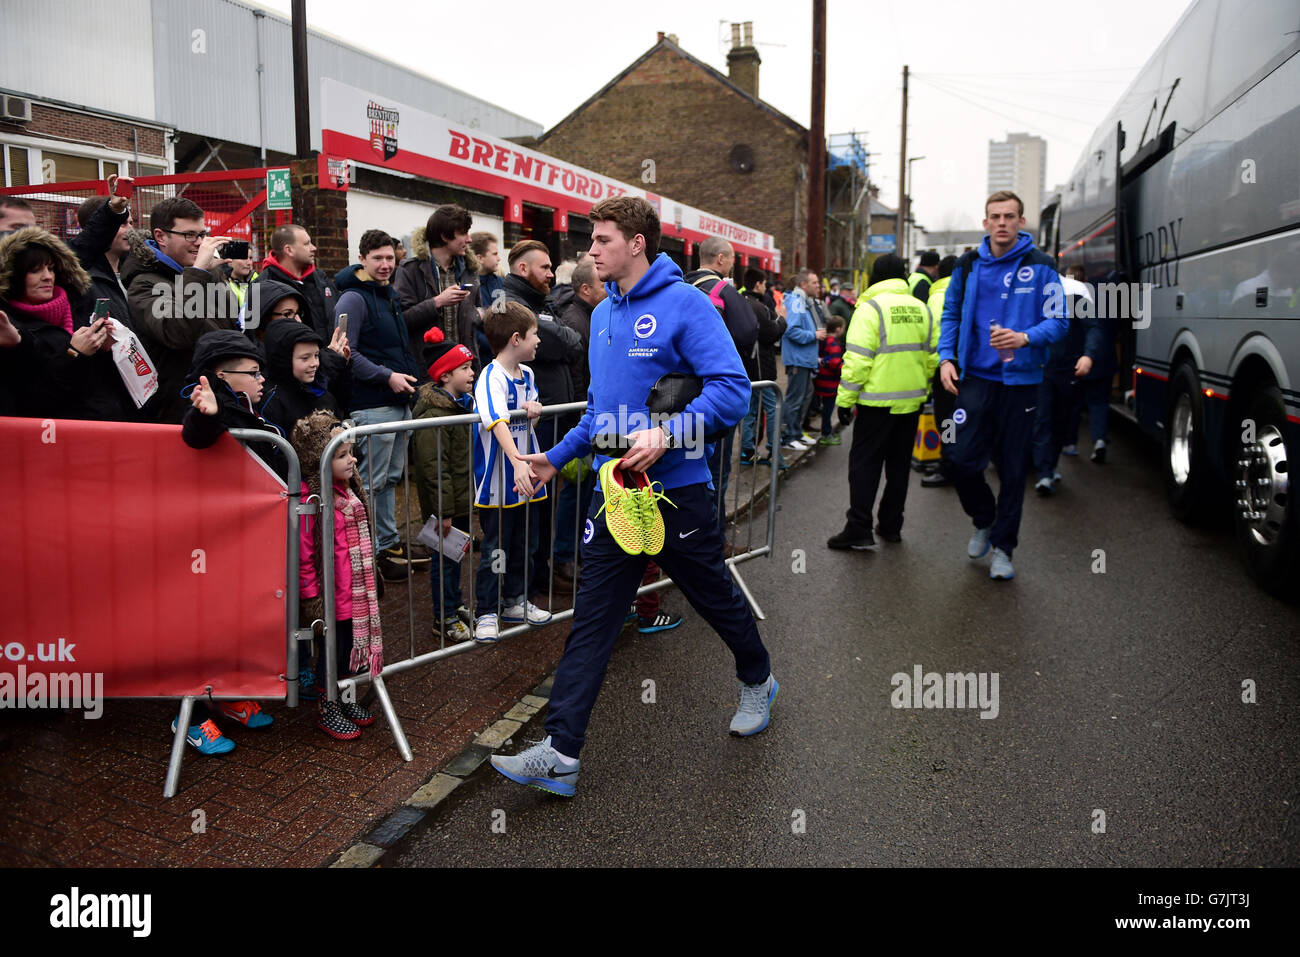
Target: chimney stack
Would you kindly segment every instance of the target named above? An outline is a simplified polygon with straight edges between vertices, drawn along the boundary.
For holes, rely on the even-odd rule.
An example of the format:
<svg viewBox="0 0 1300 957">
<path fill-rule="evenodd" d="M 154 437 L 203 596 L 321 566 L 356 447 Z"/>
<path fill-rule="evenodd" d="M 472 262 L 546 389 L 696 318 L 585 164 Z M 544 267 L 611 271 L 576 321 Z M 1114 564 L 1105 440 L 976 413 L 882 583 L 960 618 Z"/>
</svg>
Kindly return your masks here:
<svg viewBox="0 0 1300 957">
<path fill-rule="evenodd" d="M 731 23 L 732 47 L 727 56 L 729 79 L 735 84 L 756 98 L 759 96 L 759 70 L 761 59 L 753 41 L 753 26 L 751 20 L 743 23 Z"/>
</svg>

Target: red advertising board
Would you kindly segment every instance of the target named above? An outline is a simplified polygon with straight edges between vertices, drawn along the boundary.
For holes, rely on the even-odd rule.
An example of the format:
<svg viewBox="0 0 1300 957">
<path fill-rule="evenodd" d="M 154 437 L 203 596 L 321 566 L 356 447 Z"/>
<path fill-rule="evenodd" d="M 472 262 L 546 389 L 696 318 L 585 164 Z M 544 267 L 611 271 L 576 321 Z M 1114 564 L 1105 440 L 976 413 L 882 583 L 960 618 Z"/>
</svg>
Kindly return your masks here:
<svg viewBox="0 0 1300 957">
<path fill-rule="evenodd" d="M 281 482 L 228 435 L 210 449 L 192 450 L 182 442 L 178 426 L 0 418 L 0 528 L 4 528 L 0 564 L 0 675 L 102 674 L 105 697 L 202 695 L 284 697 L 286 506 Z"/>
</svg>

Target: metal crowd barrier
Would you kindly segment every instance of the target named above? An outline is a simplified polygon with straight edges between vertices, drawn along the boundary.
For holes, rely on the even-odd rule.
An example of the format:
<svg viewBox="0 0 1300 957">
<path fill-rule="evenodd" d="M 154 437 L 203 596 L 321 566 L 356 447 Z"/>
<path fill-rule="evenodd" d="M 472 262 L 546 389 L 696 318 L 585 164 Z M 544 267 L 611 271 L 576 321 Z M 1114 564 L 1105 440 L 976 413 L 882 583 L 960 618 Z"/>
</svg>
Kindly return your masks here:
<svg viewBox="0 0 1300 957">
<path fill-rule="evenodd" d="M 784 395 L 776 380 L 763 380 L 750 383 L 753 394 L 768 390 L 775 392 L 776 406 L 775 410 L 777 447 L 769 450 L 768 502 L 764 542 L 756 547 L 754 543 L 754 518 L 758 502 L 758 466 L 742 466 L 740 476 L 733 468 L 730 487 L 734 492 L 731 515 L 739 517 L 743 511 L 748 515 L 747 530 L 744 550 L 736 548 L 735 553 L 725 559 L 728 568 L 757 619 L 761 621 L 766 617 L 736 566 L 743 561 L 771 554 L 774 542 L 777 493 L 779 472 L 781 419 L 784 407 Z M 755 424 L 755 446 L 768 432 L 763 426 L 764 407 L 760 397 L 758 405 L 758 417 Z M 744 483 L 735 479 L 743 477 L 745 468 L 750 469 L 749 495 L 743 506 L 740 500 L 740 493 Z M 723 494 L 718 494 L 719 522 L 723 522 L 727 513 Z M 727 542 L 735 548 L 739 539 L 724 536 Z M 743 425 L 739 424 L 732 430 L 734 451 L 734 440 Z"/>
<path fill-rule="evenodd" d="M 229 429 L 229 435 L 243 443 L 264 442 L 272 444 L 284 454 L 288 464 L 286 496 L 288 504 L 286 527 L 287 540 L 286 559 L 285 625 L 286 637 L 286 674 L 281 676 L 286 682 L 286 705 L 291 708 L 298 706 L 298 640 L 301 636 L 298 629 L 299 533 L 299 515 L 314 513 L 316 506 L 306 506 L 299 502 L 302 484 L 299 460 L 291 444 L 282 436 L 261 430 Z M 164 789 L 164 798 L 174 797 L 178 788 L 188 729 L 197 696 L 183 696 L 180 700 L 180 710 L 168 765 Z M 213 700 L 242 700 L 245 696 L 207 696 Z M 312 630 L 308 628 L 306 637 L 310 637 Z"/>
<path fill-rule="evenodd" d="M 468 594 L 470 640 L 448 645 L 440 621 L 438 631 L 438 649 L 417 654 L 415 646 L 414 576 L 409 561 L 406 567 L 409 638 L 408 657 L 397 661 L 385 660 L 381 674 L 362 673 L 339 680 L 336 646 L 337 623 L 333 598 L 335 579 L 333 547 L 322 547 L 322 592 L 324 608 L 326 691 L 329 700 L 336 702 L 341 694 L 354 701 L 359 684 L 370 682 L 404 761 L 411 761 L 413 756 L 385 683 L 385 678 L 485 646 L 473 640 L 474 619 L 485 612 L 477 607 L 476 581 L 478 560 L 472 547 L 462 562 L 469 567 L 468 583 L 462 572 L 461 595 Z M 481 421 L 477 413 L 365 425 L 348 424 L 332 438 L 322 453 L 320 518 L 323 543 L 332 543 L 334 532 L 332 461 L 336 450 L 344 444 L 386 434 L 410 434 L 427 429 L 436 429 L 436 462 L 441 470 L 443 450 L 442 429 L 476 424 Z M 748 533 L 744 550 L 740 552 L 737 539 L 728 539 L 734 550 L 724 561 L 758 620 L 765 616 L 736 566 L 743 561 L 771 554 L 774 541 L 779 449 L 772 450 L 772 465 L 769 476 L 766 525 L 762 543 L 755 546 L 754 525 L 758 487 L 757 467 L 752 470 L 749 501 L 743 505 L 739 498 L 744 479 L 733 470 L 731 487 L 734 491 L 735 514 L 748 513 Z M 550 510 L 551 535 L 547 587 L 548 606 L 554 604 L 555 540 L 558 476 L 547 485 L 547 499 L 536 505 L 524 507 L 523 531 L 526 551 L 529 543 L 533 510 L 544 507 Z M 404 475 L 405 523 L 396 516 L 398 527 L 405 526 L 404 539 L 409 557 L 412 534 L 411 507 L 411 474 L 414 468 L 408 452 Z M 532 630 L 527 622 L 507 628 L 501 627 L 500 616 L 504 599 L 504 570 L 498 571 L 497 606 L 499 642 Z M 368 495 L 368 519 L 374 528 L 373 455 L 367 453 L 361 466 Z M 539 421 L 586 410 L 586 401 L 544 407 Z M 586 518 L 579 493 L 574 518 L 574 563 L 580 563 L 581 531 Z M 752 389 L 773 389 L 776 393 L 778 423 L 785 400 L 776 381 L 752 382 Z M 672 579 L 666 577 L 638 588 L 638 596 L 670 587 Z M 573 606 L 552 613 L 546 626 L 572 619 Z M 446 557 L 435 549 L 434 563 L 440 584 Z M 443 518 L 443 489 L 438 482 L 436 515 Z M 474 442 L 470 443 L 466 464 L 472 483 Z M 470 532 L 472 537 L 476 509 L 471 501 Z M 527 415 L 521 409 L 510 415 L 511 422 Z M 526 571 L 532 563 L 531 552 L 525 558 Z M 726 507 L 719 494 L 719 513 Z M 575 574 L 573 599 L 579 588 Z M 524 604 L 531 599 L 525 587 Z M 295 514 L 293 534 L 297 534 Z"/>
</svg>

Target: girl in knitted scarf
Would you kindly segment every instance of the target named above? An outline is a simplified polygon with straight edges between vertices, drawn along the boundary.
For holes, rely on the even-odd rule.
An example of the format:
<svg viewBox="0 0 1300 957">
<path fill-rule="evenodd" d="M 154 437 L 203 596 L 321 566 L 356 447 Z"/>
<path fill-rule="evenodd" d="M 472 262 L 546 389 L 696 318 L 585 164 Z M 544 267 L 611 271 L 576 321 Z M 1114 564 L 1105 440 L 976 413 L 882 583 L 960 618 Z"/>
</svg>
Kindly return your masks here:
<svg viewBox="0 0 1300 957">
<path fill-rule="evenodd" d="M 336 653 L 340 678 L 368 670 L 377 675 L 383 668 L 381 623 L 379 614 L 373 547 L 368 528 L 365 497 L 357 471 L 353 442 L 339 446 L 332 459 L 334 520 L 334 599 L 336 618 Z M 304 503 L 312 496 L 321 502 L 321 456 L 332 437 L 344 428 L 337 418 L 321 409 L 297 421 L 290 439 L 300 459 L 303 479 L 302 492 Z M 300 524 L 300 576 L 301 620 L 305 623 L 323 620 L 322 523 L 308 514 Z M 376 719 L 356 702 L 328 702 L 325 692 L 326 664 L 323 645 L 318 639 L 318 658 L 314 691 L 319 698 L 317 727 L 338 740 L 351 740 L 360 736 L 360 728 L 372 725 Z"/>
</svg>

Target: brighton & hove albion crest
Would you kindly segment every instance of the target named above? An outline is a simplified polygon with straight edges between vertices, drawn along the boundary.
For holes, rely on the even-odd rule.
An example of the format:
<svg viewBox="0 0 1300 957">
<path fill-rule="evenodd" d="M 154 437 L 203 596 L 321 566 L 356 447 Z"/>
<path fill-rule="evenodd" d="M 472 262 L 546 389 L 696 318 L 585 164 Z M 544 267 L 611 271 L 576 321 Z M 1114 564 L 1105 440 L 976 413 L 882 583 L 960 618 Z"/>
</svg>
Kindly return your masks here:
<svg viewBox="0 0 1300 957">
<path fill-rule="evenodd" d="M 370 124 L 370 144 L 372 149 L 386 161 L 391 159 L 397 153 L 397 130 L 399 119 L 398 111 L 384 108 L 371 99 L 367 107 L 367 114 Z"/>
<path fill-rule="evenodd" d="M 657 329 L 657 320 L 653 315 L 648 313 L 640 316 L 636 320 L 633 327 L 634 334 L 637 339 L 646 339 L 652 336 Z"/>
</svg>

